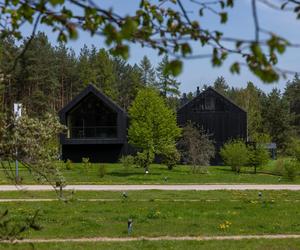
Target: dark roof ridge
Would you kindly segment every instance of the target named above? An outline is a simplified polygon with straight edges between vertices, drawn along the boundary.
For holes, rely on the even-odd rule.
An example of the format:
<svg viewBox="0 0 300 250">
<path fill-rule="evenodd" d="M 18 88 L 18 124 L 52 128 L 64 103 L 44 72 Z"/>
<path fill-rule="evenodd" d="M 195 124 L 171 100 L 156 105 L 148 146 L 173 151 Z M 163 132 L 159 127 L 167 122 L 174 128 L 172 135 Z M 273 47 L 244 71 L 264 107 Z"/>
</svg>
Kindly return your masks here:
<svg viewBox="0 0 300 250">
<path fill-rule="evenodd" d="M 228 97 L 218 91 L 211 86 L 209 86 L 208 89 L 210 89 L 214 91 L 216 93 L 221 96 L 233 105 L 240 109 L 241 110 L 247 113 L 247 111 L 243 108 L 237 104 Z"/>
<path fill-rule="evenodd" d="M 216 93 L 222 97 L 226 100 L 231 104 L 233 105 L 244 112 L 247 113 L 247 111 L 235 103 L 230 99 L 226 96 L 221 93 L 213 88 L 212 86 L 208 86 L 207 89 L 206 89 L 189 101 L 181 106 L 182 107 L 178 108 L 177 112 L 179 111 L 184 107 L 193 101 L 198 97 L 200 96 L 207 91 L 210 90 L 214 91 Z"/>
<path fill-rule="evenodd" d="M 110 107 L 114 109 L 127 115 L 127 112 L 121 108 L 118 104 L 93 85 L 93 84 L 90 83 L 78 94 L 67 104 L 58 112 L 59 114 L 60 115 L 64 113 L 65 113 L 71 109 L 76 105 L 86 96 L 90 93 L 92 93 L 94 94 Z"/>
</svg>

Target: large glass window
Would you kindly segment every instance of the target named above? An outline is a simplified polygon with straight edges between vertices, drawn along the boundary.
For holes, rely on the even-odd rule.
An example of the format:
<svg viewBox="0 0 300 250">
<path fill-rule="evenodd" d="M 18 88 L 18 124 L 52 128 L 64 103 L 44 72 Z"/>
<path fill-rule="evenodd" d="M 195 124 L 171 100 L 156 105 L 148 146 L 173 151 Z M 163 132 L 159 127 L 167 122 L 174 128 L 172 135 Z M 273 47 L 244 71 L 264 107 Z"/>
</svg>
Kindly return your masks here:
<svg viewBox="0 0 300 250">
<path fill-rule="evenodd" d="M 67 114 L 68 138 L 117 138 L 117 113 L 105 105 L 98 97 L 91 93 L 86 97 L 76 106 Z"/>
</svg>

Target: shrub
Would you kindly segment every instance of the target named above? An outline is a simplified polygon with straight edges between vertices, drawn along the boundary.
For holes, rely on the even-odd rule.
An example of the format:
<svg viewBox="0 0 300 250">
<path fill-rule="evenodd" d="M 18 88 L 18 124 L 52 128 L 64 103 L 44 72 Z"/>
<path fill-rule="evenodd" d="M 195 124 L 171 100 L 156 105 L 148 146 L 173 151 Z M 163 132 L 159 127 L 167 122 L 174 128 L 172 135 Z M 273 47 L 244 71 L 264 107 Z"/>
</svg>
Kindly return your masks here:
<svg viewBox="0 0 300 250">
<path fill-rule="evenodd" d="M 104 164 L 100 164 L 98 172 L 99 176 L 102 178 L 105 176 L 106 172 L 106 166 Z"/>
<path fill-rule="evenodd" d="M 84 158 L 83 156 L 82 160 L 83 166 L 85 169 L 88 169 L 91 165 L 89 158 Z"/>
<path fill-rule="evenodd" d="M 131 155 L 126 155 L 128 156 L 122 156 L 119 161 L 122 165 L 125 168 L 123 169 L 129 170 L 127 169 L 135 164 L 134 159 L 135 158 Z"/>
<path fill-rule="evenodd" d="M 299 162 L 300 162 L 300 139 L 293 138 L 291 142 L 288 147 L 288 154 L 294 158 Z"/>
<path fill-rule="evenodd" d="M 210 164 L 210 159 L 215 155 L 215 149 L 213 143 L 209 138 L 209 135 L 204 132 L 201 128 L 194 127 L 192 123 L 188 123 L 183 129 L 183 133 L 182 137 L 178 143 L 178 147 L 182 155 L 183 161 L 193 166 L 193 172 L 195 172 L 200 168 L 204 168 L 201 166 L 206 166 Z"/>
<path fill-rule="evenodd" d="M 151 151 L 145 151 L 141 152 L 138 152 L 134 159 L 135 159 L 135 163 L 139 166 L 144 168 L 146 172 L 147 171 L 148 171 L 149 166 L 152 161 L 153 163 L 154 157 L 154 153 Z"/>
<path fill-rule="evenodd" d="M 165 151 L 168 153 L 165 153 L 162 157 L 162 163 L 163 163 L 167 166 L 169 170 L 172 170 L 180 160 L 180 155 L 177 149 L 173 147 L 170 147 L 170 149 Z"/>
<path fill-rule="evenodd" d="M 68 159 L 67 160 L 65 163 L 65 166 L 66 170 L 71 170 L 72 168 L 72 161 Z"/>
<path fill-rule="evenodd" d="M 283 171 L 284 169 L 283 175 L 287 178 L 293 181 L 296 177 L 299 170 L 299 162 L 294 159 L 288 159 L 283 161 Z"/>
<path fill-rule="evenodd" d="M 249 161 L 249 151 L 244 142 L 240 140 L 235 140 L 227 143 L 222 147 L 220 153 L 225 165 L 231 166 L 232 170 L 237 172 L 238 174 L 240 171 L 241 167 L 246 165 Z"/>
<path fill-rule="evenodd" d="M 254 167 L 254 173 L 256 173 L 257 167 L 260 167 L 266 164 L 267 164 L 270 159 L 270 155 L 268 150 L 265 148 L 263 144 L 256 144 L 255 146 L 251 146 L 248 148 L 249 154 L 249 165 L 253 167 Z"/>
</svg>

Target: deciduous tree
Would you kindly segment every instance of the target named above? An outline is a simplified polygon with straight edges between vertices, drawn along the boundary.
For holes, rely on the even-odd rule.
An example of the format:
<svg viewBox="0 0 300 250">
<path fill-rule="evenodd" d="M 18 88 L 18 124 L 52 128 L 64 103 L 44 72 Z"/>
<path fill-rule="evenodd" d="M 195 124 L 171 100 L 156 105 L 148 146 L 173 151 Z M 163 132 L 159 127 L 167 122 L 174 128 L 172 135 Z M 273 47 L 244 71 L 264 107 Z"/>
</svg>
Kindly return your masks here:
<svg viewBox="0 0 300 250">
<path fill-rule="evenodd" d="M 130 120 L 130 126 L 128 131 L 129 143 L 131 144 L 141 151 L 140 156 L 144 162 L 143 166 L 146 170 L 151 162 L 152 162 L 155 155 L 163 155 L 170 152 L 170 148 L 175 148 L 176 139 L 180 136 L 181 129 L 176 125 L 176 116 L 166 105 L 163 99 L 156 90 L 150 89 L 144 89 L 139 91 L 137 96 L 129 110 Z"/>
<path fill-rule="evenodd" d="M 189 123 L 183 128 L 182 137 L 177 144 L 182 155 L 183 161 L 187 162 L 187 163 L 192 165 L 193 171 L 196 172 L 200 168 L 207 167 L 210 163 L 211 158 L 215 155 L 215 148 L 213 142 L 209 139 L 209 135 L 204 131 L 200 128 L 194 127 L 192 123 Z"/>
</svg>

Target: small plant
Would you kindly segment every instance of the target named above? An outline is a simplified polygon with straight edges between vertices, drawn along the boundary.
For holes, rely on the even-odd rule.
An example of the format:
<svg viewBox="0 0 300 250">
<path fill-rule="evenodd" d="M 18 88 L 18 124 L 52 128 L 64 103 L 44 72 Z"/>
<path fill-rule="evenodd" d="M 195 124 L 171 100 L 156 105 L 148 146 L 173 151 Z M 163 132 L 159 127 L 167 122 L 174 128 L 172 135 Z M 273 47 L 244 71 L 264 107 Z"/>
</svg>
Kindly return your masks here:
<svg viewBox="0 0 300 250">
<path fill-rule="evenodd" d="M 104 164 L 100 164 L 98 172 L 99 176 L 102 178 L 105 176 L 106 172 L 106 166 Z"/>
<path fill-rule="evenodd" d="M 65 169 L 67 170 L 71 170 L 72 168 L 72 161 L 68 159 L 65 163 Z"/>
<path fill-rule="evenodd" d="M 126 156 L 122 156 L 119 161 L 121 163 L 125 170 L 127 170 L 130 168 L 128 167 L 134 166 L 135 162 L 134 161 L 134 157 L 132 155 L 128 155 Z"/>
<path fill-rule="evenodd" d="M 270 155 L 268 150 L 265 148 L 263 144 L 257 144 L 253 146 L 251 146 L 248 148 L 249 154 L 249 165 L 253 167 L 254 167 L 254 173 L 258 172 L 257 171 L 257 168 L 262 166 L 268 163 L 270 159 Z"/>
<path fill-rule="evenodd" d="M 287 153 L 294 158 L 299 162 L 300 162 L 300 139 L 293 138 L 291 142 L 288 147 Z"/>
<path fill-rule="evenodd" d="M 148 172 L 150 163 L 154 160 L 154 153 L 151 151 L 144 151 L 142 152 L 138 152 L 136 156 L 135 155 L 134 160 L 136 164 L 137 165 L 143 168 L 146 172 L 147 170 Z"/>
<path fill-rule="evenodd" d="M 225 165 L 231 166 L 232 170 L 237 172 L 238 173 L 239 173 L 242 166 L 246 166 L 249 161 L 249 155 L 250 155 L 249 151 L 246 146 L 246 145 L 243 141 L 239 140 L 235 140 L 227 143 L 223 146 L 220 153 Z"/>
<path fill-rule="evenodd" d="M 83 167 L 86 169 L 88 169 L 91 165 L 90 161 L 88 157 L 87 158 L 83 157 L 82 159 Z"/>
<path fill-rule="evenodd" d="M 162 162 L 166 165 L 169 170 L 171 170 L 175 167 L 176 167 L 177 164 L 180 160 L 180 154 L 176 148 L 173 148 L 169 150 L 169 152 L 163 155 L 163 160 Z"/>
<path fill-rule="evenodd" d="M 157 210 L 151 209 L 150 209 L 147 215 L 147 218 L 150 219 L 157 219 L 161 216 L 161 212 Z"/>
<path fill-rule="evenodd" d="M 298 173 L 300 166 L 299 162 L 297 160 L 293 159 L 289 159 L 284 161 L 283 162 L 283 170 L 284 170 L 283 174 L 284 176 L 292 181 L 295 179 Z"/>
<path fill-rule="evenodd" d="M 228 221 L 224 221 L 226 222 L 219 224 L 219 228 L 222 230 L 226 230 L 227 229 L 231 226 L 232 223 Z"/>
<path fill-rule="evenodd" d="M 193 165 L 192 168 L 192 173 L 197 174 L 205 174 L 209 173 L 208 168 L 207 166 Z"/>
</svg>

